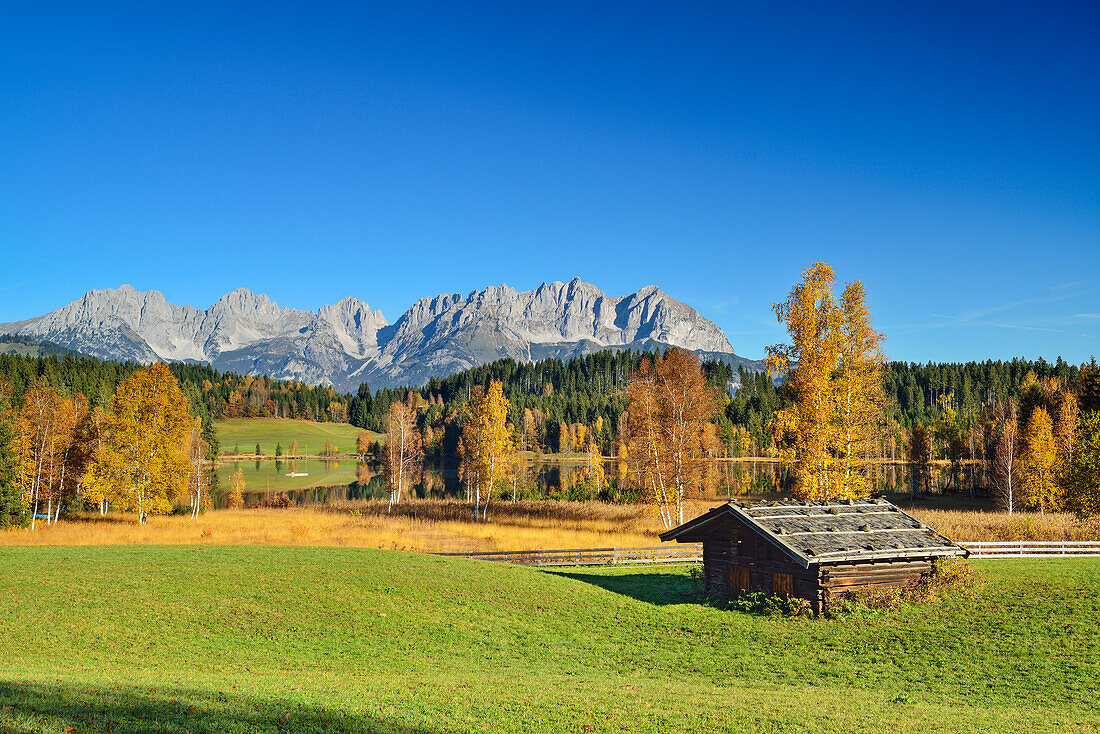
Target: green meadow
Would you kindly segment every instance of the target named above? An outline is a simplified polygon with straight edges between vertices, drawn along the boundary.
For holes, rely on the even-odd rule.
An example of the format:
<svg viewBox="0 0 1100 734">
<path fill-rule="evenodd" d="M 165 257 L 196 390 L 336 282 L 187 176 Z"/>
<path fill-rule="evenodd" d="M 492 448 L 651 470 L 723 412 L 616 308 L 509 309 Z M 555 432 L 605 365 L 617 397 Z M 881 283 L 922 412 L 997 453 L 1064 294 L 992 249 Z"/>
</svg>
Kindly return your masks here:
<svg viewBox="0 0 1100 734">
<path fill-rule="evenodd" d="M 292 440 L 297 440 L 299 454 L 308 455 L 322 454 L 326 439 L 342 453 L 354 453 L 357 436 L 363 429 L 344 423 L 323 423 L 292 419 L 255 418 L 220 420 L 214 422 L 216 432 L 220 442 L 222 452 L 231 452 L 238 448 L 241 453 L 253 453 L 258 442 L 264 455 L 273 456 L 277 445 L 281 445 L 283 452 L 287 452 Z M 369 432 L 373 441 L 377 441 L 382 434 Z"/>
<path fill-rule="evenodd" d="M 1100 560 L 989 561 L 974 563 L 985 580 L 977 590 L 933 604 L 831 619 L 765 617 L 699 604 L 687 567 L 541 570 L 435 556 L 368 549 L 221 546 L 6 547 L 0 558 L 0 731 L 35 732 L 599 732 L 1096 731 L 1100 726 L 1096 687 L 1100 681 Z"/>
</svg>

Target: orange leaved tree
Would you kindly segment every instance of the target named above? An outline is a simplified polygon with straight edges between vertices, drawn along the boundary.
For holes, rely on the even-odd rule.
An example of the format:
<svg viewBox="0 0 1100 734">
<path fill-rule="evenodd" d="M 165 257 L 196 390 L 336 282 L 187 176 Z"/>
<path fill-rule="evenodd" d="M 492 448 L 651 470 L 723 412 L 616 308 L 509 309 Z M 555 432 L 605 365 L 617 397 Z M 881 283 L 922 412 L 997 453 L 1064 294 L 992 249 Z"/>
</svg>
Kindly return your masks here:
<svg viewBox="0 0 1100 734">
<path fill-rule="evenodd" d="M 628 412 L 631 440 L 626 452 L 647 497 L 657 509 L 664 525 L 670 527 L 683 522 L 683 504 L 689 490 L 701 487 L 707 476 L 705 451 L 709 435 L 707 427 L 719 411 L 715 390 L 708 385 L 697 358 L 685 350 L 673 348 L 652 361 L 644 359 L 631 377 L 628 387 Z"/>
</svg>

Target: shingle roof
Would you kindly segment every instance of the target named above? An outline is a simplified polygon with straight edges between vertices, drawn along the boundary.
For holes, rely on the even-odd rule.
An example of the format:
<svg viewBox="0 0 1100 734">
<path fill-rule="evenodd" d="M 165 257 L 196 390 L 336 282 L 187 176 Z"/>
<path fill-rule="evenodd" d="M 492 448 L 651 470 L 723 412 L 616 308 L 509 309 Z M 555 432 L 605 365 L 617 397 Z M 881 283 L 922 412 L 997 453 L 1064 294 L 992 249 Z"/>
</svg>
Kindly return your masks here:
<svg viewBox="0 0 1100 734">
<path fill-rule="evenodd" d="M 826 502 L 803 502 L 791 501 L 748 503 L 732 501 L 661 535 L 662 541 L 668 541 L 722 518 L 735 517 L 767 538 L 803 567 L 861 560 L 969 555 L 965 549 L 929 528 L 885 500 L 870 499 Z"/>
</svg>

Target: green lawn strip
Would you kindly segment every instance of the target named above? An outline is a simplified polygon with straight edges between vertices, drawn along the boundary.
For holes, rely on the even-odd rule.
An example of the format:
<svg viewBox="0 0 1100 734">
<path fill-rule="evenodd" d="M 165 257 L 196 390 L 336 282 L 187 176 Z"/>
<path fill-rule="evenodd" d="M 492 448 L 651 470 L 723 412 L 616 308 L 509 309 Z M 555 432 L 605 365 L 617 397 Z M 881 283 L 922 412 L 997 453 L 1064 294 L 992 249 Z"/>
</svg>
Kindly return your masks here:
<svg viewBox="0 0 1100 734">
<path fill-rule="evenodd" d="M 363 429 L 344 423 L 323 423 L 292 419 L 255 418 L 251 419 L 232 419 L 215 421 L 214 426 L 223 452 L 239 449 L 241 453 L 254 453 L 257 442 L 266 456 L 274 456 L 276 445 L 280 443 L 284 453 L 288 451 L 291 441 L 297 440 L 299 454 L 321 454 L 327 439 L 343 453 L 354 453 L 356 438 Z M 370 432 L 373 440 L 377 441 L 382 434 Z"/>
<path fill-rule="evenodd" d="M 977 564 L 987 581 L 973 596 L 864 617 L 810 620 L 759 617 L 697 604 L 685 568 L 570 569 L 554 572 L 432 556 L 360 549 L 201 547 L 15 548 L 0 553 L 0 672 L 4 686 L 0 724 L 27 731 L 81 730 L 114 715 L 117 727 L 145 712 L 182 731 L 284 731 L 283 708 L 298 711 L 298 730 L 475 731 L 485 724 L 499 731 L 532 731 L 531 720 L 550 731 L 660 731 L 842 731 L 847 729 L 916 731 L 923 728 L 1059 731 L 1100 724 L 1093 702 L 1100 673 L 1100 564 L 1093 560 L 989 561 Z M 185 700 L 198 709 L 185 717 L 172 707 Z M 19 719 L 39 715 L 38 730 Z"/>
<path fill-rule="evenodd" d="M 800 687 L 796 685 L 716 688 L 703 682 L 677 679 L 627 678 L 586 675 L 524 675 L 523 671 L 464 668 L 461 678 L 453 671 L 392 671 L 392 678 L 289 671 L 277 676 L 262 674 L 213 677 L 167 671 L 119 671 L 109 678 L 92 679 L 65 674 L 39 680 L 5 677 L 0 686 L 0 725 L 19 731 L 152 731 L 387 731 L 391 732 L 496 731 L 768 732 L 923 731 L 1049 731 L 1090 730 L 1099 724 L 1095 714 L 1036 707 L 980 707 L 906 701 L 888 693 Z"/>
</svg>

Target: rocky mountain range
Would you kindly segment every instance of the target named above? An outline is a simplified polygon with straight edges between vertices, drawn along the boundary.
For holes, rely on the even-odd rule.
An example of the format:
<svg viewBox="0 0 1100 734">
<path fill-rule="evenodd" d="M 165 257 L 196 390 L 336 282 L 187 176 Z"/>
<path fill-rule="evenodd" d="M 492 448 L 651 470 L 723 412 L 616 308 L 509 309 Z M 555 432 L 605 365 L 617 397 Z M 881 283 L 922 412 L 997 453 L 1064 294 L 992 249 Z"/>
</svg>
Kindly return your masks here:
<svg viewBox="0 0 1100 734">
<path fill-rule="evenodd" d="M 220 370 L 332 385 L 340 390 L 352 390 L 365 381 L 375 388 L 422 384 L 434 376 L 443 376 L 504 357 L 526 360 L 571 356 L 606 349 L 652 350 L 675 345 L 734 363 L 753 364 L 737 356 L 720 327 L 652 285 L 623 297 L 611 298 L 592 285 L 576 279 L 568 283 L 553 282 L 522 293 L 504 285 L 470 293 L 420 299 L 391 326 L 382 313 L 351 297 L 313 312 L 280 307 L 264 295 L 240 288 L 227 294 L 206 310 L 172 304 L 158 291 L 139 292 L 127 284 L 115 289 L 92 290 L 59 310 L 20 322 L 0 324 L 0 334 L 16 334 L 51 342 L 76 352 L 107 359 L 147 363 L 164 360 L 208 363 Z"/>
</svg>

